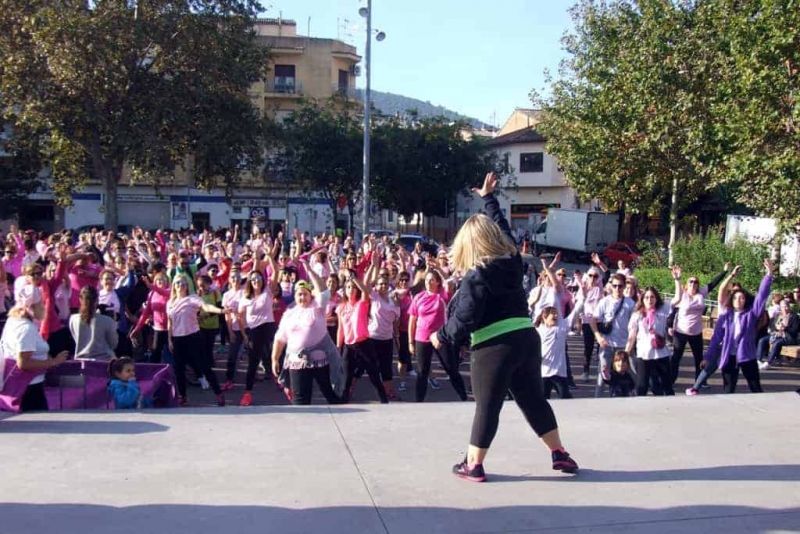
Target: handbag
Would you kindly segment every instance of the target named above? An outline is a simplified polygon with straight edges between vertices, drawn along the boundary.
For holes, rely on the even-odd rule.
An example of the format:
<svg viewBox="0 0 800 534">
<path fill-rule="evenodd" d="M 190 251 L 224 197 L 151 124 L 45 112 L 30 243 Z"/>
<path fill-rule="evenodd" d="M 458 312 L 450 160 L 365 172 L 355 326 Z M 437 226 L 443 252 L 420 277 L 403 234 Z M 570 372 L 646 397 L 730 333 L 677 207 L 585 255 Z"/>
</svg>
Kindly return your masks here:
<svg viewBox="0 0 800 534">
<path fill-rule="evenodd" d="M 599 333 L 606 335 L 611 333 L 613 326 L 613 322 L 620 310 L 624 303 L 625 296 L 623 297 L 618 304 L 610 321 L 605 321 L 597 325 L 597 329 Z"/>
<path fill-rule="evenodd" d="M 651 347 L 655 349 L 663 349 L 666 345 L 666 339 L 665 337 L 653 332 L 651 336 Z"/>
</svg>

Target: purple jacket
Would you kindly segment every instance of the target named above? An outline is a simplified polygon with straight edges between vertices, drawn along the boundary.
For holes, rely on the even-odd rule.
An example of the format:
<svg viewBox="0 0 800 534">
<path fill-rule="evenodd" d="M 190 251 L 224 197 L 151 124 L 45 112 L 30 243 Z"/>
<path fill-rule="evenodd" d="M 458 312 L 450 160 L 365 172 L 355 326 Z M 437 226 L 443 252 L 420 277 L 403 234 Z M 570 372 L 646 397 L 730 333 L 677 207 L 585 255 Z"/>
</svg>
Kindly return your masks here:
<svg viewBox="0 0 800 534">
<path fill-rule="evenodd" d="M 718 360 L 718 368 L 725 367 L 734 346 L 738 364 L 756 359 L 755 336 L 760 317 L 764 310 L 770 291 L 773 276 L 768 275 L 763 278 L 751 309 L 744 311 L 739 315 L 740 331 L 738 338 L 734 338 L 735 326 L 735 313 L 731 308 L 719 317 L 706 353 L 704 359 L 710 363 Z"/>
</svg>

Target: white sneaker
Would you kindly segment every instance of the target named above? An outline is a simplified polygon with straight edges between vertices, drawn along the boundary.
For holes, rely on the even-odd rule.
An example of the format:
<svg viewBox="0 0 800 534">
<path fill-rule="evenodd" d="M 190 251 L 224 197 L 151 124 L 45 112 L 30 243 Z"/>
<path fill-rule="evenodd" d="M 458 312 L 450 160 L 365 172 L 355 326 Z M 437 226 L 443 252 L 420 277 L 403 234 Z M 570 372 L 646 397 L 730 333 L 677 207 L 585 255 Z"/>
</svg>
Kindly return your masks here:
<svg viewBox="0 0 800 534">
<path fill-rule="evenodd" d="M 206 378 L 204 377 L 200 377 L 199 380 L 201 387 L 204 390 L 208 390 L 210 386 Z"/>
<path fill-rule="evenodd" d="M 401 381 L 399 384 L 397 391 L 403 392 L 407 391 L 407 386 L 405 381 Z"/>
<path fill-rule="evenodd" d="M 415 377 L 417 376 L 417 372 L 413 369 L 412 369 L 408 372 L 408 376 L 411 377 Z"/>
<path fill-rule="evenodd" d="M 577 332 L 571 330 L 568 332 L 568 336 L 570 337 L 574 337 L 578 335 Z"/>
<path fill-rule="evenodd" d="M 759 362 L 759 369 L 762 370 L 767 370 L 771 367 L 770 366 L 769 362 Z"/>
</svg>

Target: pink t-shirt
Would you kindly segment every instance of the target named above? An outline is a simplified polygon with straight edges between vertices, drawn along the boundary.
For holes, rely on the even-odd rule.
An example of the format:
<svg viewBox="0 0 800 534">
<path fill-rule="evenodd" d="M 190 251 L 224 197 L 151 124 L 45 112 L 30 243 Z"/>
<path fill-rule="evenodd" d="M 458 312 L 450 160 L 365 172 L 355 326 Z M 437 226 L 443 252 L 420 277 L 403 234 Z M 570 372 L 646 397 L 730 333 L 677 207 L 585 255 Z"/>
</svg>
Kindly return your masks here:
<svg viewBox="0 0 800 534">
<path fill-rule="evenodd" d="M 678 310 L 675 321 L 675 328 L 677 332 L 687 335 L 696 335 L 701 334 L 703 329 L 702 320 L 702 315 L 705 308 L 705 304 L 704 299 L 707 291 L 705 287 L 692 297 L 687 291 L 683 291 L 681 299 L 677 306 Z"/>
<path fill-rule="evenodd" d="M 588 290 L 584 296 L 584 305 L 583 316 L 582 316 L 584 324 L 590 324 L 591 319 L 595 316 L 595 312 L 598 304 L 603 297 L 603 288 L 599 285 L 595 285 Z"/>
<path fill-rule="evenodd" d="M 409 309 L 409 315 L 417 316 L 417 323 L 415 337 L 415 341 L 430 342 L 430 336 L 445 324 L 446 299 L 440 294 L 431 293 L 425 290 L 415 296 L 413 299 Z"/>
<path fill-rule="evenodd" d="M 222 304 L 223 308 L 228 308 L 238 311 L 239 307 L 239 302 L 242 297 L 242 291 L 235 289 L 230 289 L 224 293 L 222 299 Z M 234 331 L 240 331 L 239 323 L 236 319 L 231 322 L 233 332 Z"/>
<path fill-rule="evenodd" d="M 80 290 L 85 286 L 94 286 L 96 289 L 100 283 L 98 277 L 103 269 L 100 265 L 90 264 L 81 268 L 76 265 L 71 268 L 68 275 L 70 280 L 72 291 L 70 298 L 70 308 L 78 308 L 80 305 Z"/>
<path fill-rule="evenodd" d="M 343 328 L 345 344 L 351 345 L 365 340 L 369 338 L 368 327 L 370 305 L 369 301 L 360 300 L 353 304 L 345 300 L 339 305 L 337 312 L 342 329 Z"/>
<path fill-rule="evenodd" d="M 371 294 L 368 330 L 370 338 L 378 340 L 389 340 L 394 338 L 394 322 L 397 321 L 400 315 L 400 310 L 391 296 L 387 294 L 385 299 L 378 294 L 377 290 L 373 290 Z"/>
<path fill-rule="evenodd" d="M 315 346 L 328 334 L 325 316 L 325 306 L 329 294 L 327 291 L 316 297 L 306 308 L 296 305 L 286 311 L 282 317 L 275 338 L 287 344 L 286 349 L 288 353 L 297 353 L 305 348 Z"/>
<path fill-rule="evenodd" d="M 265 288 L 260 295 L 250 298 L 245 297 L 242 293 L 238 306 L 239 313 L 244 315 L 246 326 L 249 328 L 254 328 L 266 323 L 274 322 L 273 303 L 273 296 L 270 290 Z"/>
<path fill-rule="evenodd" d="M 201 297 L 193 294 L 167 302 L 167 313 L 172 322 L 172 336 L 187 336 L 195 333 L 199 331 L 198 313 L 204 303 Z"/>
<path fill-rule="evenodd" d="M 412 299 L 410 292 L 407 290 L 398 290 L 394 293 L 400 295 L 399 300 L 400 316 L 398 329 L 402 332 L 408 332 L 409 318 L 409 310 L 411 305 Z"/>
</svg>

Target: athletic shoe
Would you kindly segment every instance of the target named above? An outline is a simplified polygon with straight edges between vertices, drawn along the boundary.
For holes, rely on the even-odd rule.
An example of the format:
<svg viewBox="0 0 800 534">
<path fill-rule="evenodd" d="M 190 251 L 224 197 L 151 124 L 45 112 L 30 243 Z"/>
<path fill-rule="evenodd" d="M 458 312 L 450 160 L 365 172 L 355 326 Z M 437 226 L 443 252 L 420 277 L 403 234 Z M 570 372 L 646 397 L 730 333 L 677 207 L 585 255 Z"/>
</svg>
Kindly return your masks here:
<svg viewBox="0 0 800 534">
<path fill-rule="evenodd" d="M 400 399 L 396 392 L 392 390 L 393 391 L 386 391 L 388 400 L 393 401 L 399 401 Z"/>
<path fill-rule="evenodd" d="M 701 389 L 710 389 L 711 386 L 706 383 L 702 383 L 700 386 Z"/>
<path fill-rule="evenodd" d="M 697 390 L 692 387 L 685 390 L 685 394 L 688 396 L 697 396 L 698 394 L 698 390 Z"/>
<path fill-rule="evenodd" d="M 415 377 L 417 376 L 417 372 L 413 369 L 412 369 L 408 372 L 408 376 L 411 377 Z"/>
<path fill-rule="evenodd" d="M 578 465 L 570 456 L 566 451 L 560 450 L 552 451 L 553 470 L 558 470 L 567 473 L 575 473 L 579 470 Z"/>
<path fill-rule="evenodd" d="M 226 382 L 219 388 L 223 391 L 228 391 L 233 389 L 234 385 L 232 381 L 228 380 L 226 380 Z"/>
<path fill-rule="evenodd" d="M 224 395 L 222 394 L 220 394 L 216 396 L 217 404 L 218 406 L 223 407 L 226 405 L 226 401 Z"/>
<path fill-rule="evenodd" d="M 200 385 L 203 390 L 208 390 L 210 386 L 206 378 L 204 377 L 200 377 L 199 380 Z"/>
<path fill-rule="evenodd" d="M 246 391 L 243 395 L 240 401 L 240 406 L 251 406 L 252 404 L 252 395 L 250 391 Z"/>
<path fill-rule="evenodd" d="M 568 337 L 574 337 L 578 335 L 578 333 L 574 331 L 570 330 L 568 333 Z"/>
<path fill-rule="evenodd" d="M 476 464 L 471 469 L 468 465 L 466 457 L 462 462 L 453 466 L 452 473 L 460 478 L 474 482 L 485 482 L 486 477 L 482 464 Z"/>
<path fill-rule="evenodd" d="M 188 398 L 186 397 L 180 397 L 179 401 L 179 405 L 182 407 L 188 406 Z"/>
<path fill-rule="evenodd" d="M 770 363 L 768 362 L 759 362 L 759 364 L 758 365 L 760 370 L 766 370 L 770 369 Z"/>
<path fill-rule="evenodd" d="M 442 389 L 440 384 L 436 378 L 430 377 L 429 380 L 430 387 L 434 390 L 438 390 Z"/>
<path fill-rule="evenodd" d="M 575 383 L 574 379 L 569 379 L 568 382 L 568 389 L 569 389 L 573 390 L 578 388 L 577 384 Z"/>
<path fill-rule="evenodd" d="M 586 383 L 588 383 L 590 379 L 589 377 L 589 373 L 588 372 L 584 372 L 581 377 L 581 380 Z"/>
<path fill-rule="evenodd" d="M 399 383 L 398 390 L 398 391 L 403 392 L 407 391 L 407 387 L 406 382 L 402 381 Z"/>
</svg>

